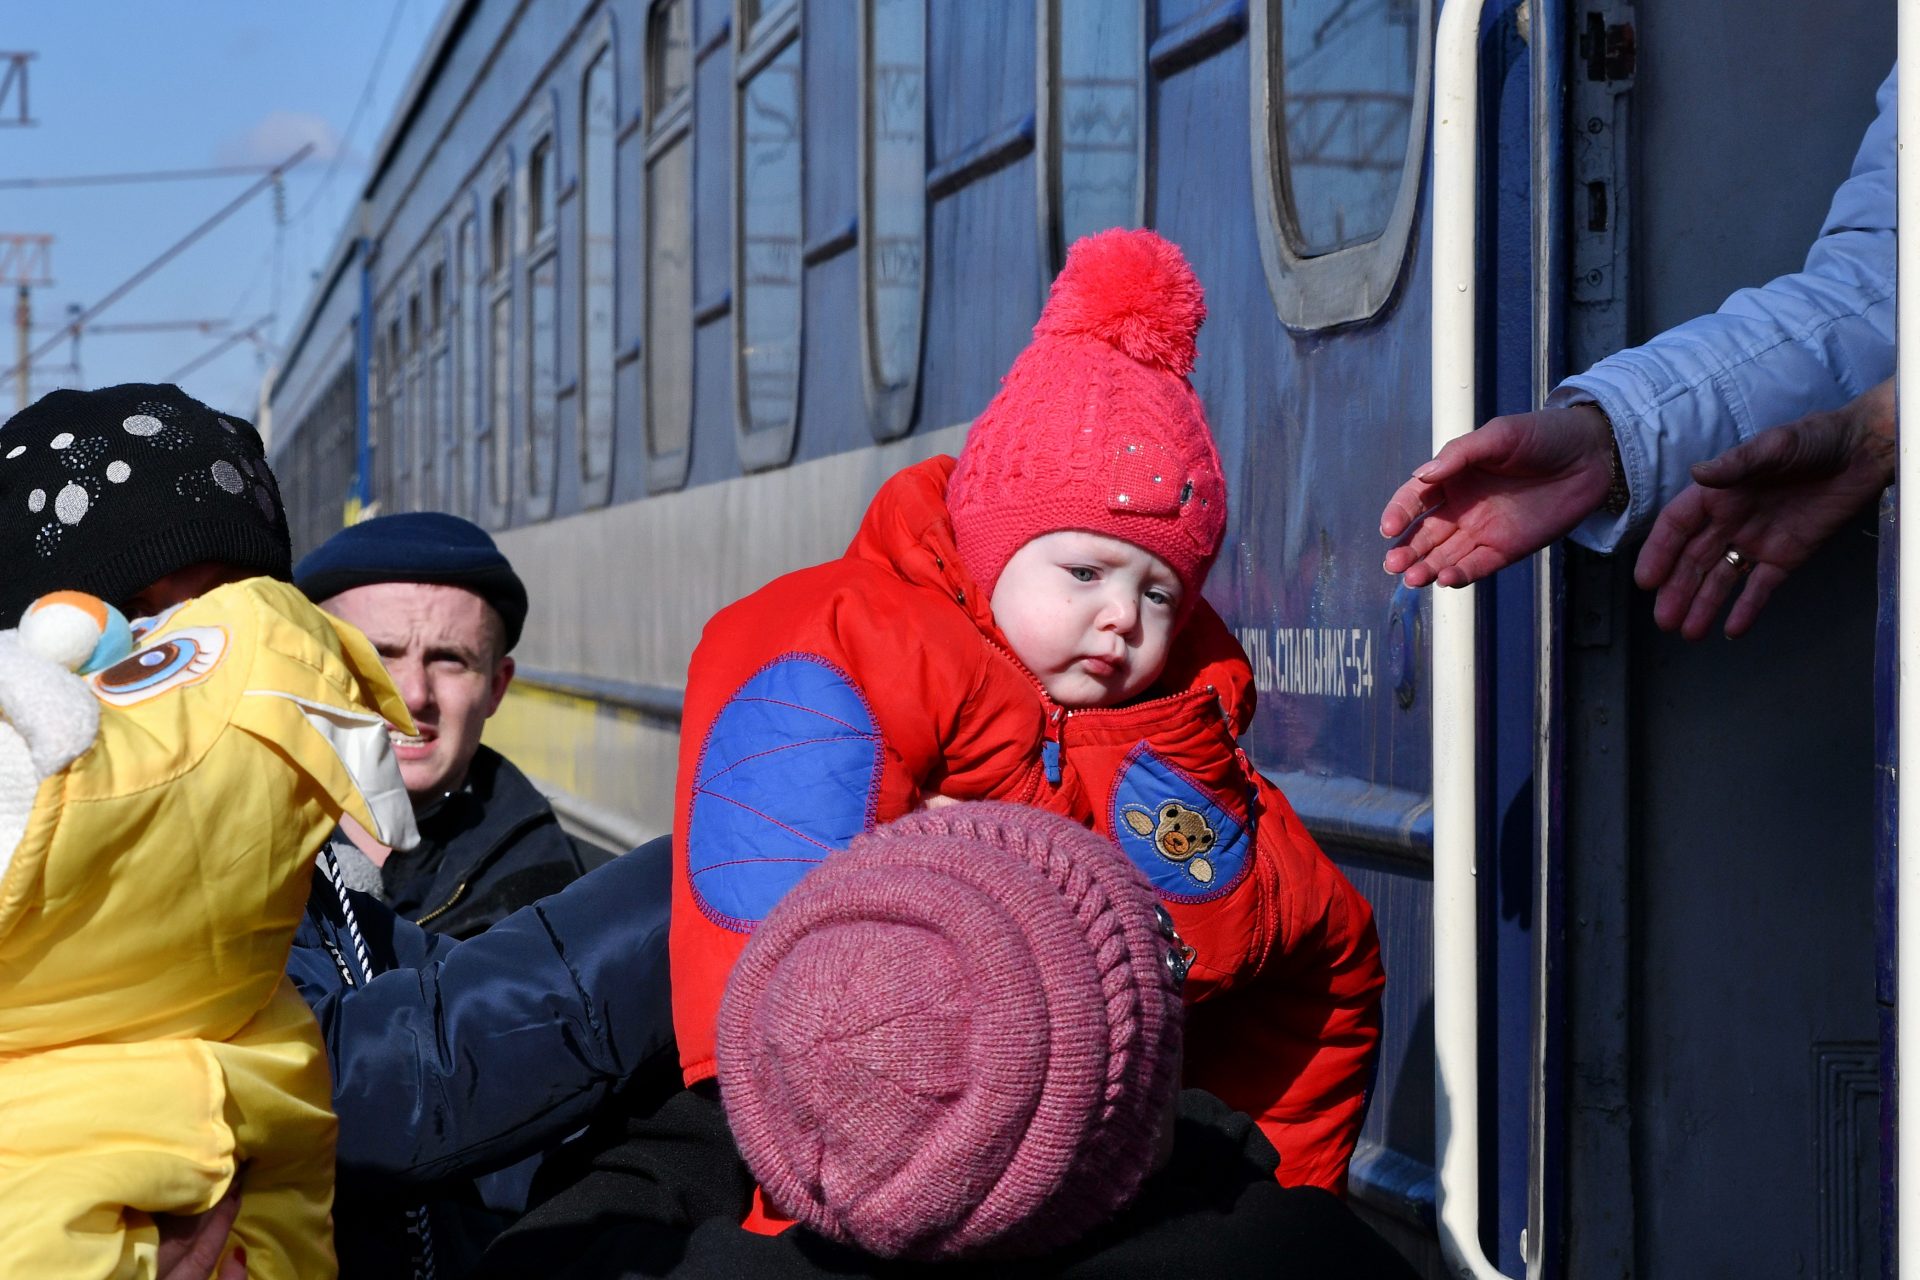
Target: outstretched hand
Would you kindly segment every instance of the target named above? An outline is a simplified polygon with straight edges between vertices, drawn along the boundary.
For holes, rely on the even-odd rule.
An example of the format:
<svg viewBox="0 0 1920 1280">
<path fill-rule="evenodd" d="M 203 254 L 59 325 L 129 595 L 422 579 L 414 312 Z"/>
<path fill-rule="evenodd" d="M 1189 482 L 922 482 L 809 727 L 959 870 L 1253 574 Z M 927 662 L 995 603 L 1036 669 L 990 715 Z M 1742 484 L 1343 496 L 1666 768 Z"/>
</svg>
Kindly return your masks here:
<svg viewBox="0 0 1920 1280">
<path fill-rule="evenodd" d="M 1695 641 L 1703 637 L 1745 573 L 1745 584 L 1725 622 L 1728 637 L 1745 634 L 1777 587 L 1836 531 L 1893 481 L 1895 402 L 1891 378 L 1841 408 L 1771 428 L 1691 470 L 1694 480 L 1660 514 L 1636 562 L 1635 579 L 1642 588 L 1656 591 L 1655 624 Z M 1727 559 L 1736 548 L 1744 568 Z"/>
<path fill-rule="evenodd" d="M 1466 585 L 1510 565 L 1564 536 L 1603 504 L 1610 484 L 1613 441 L 1607 419 L 1591 404 L 1498 417 L 1448 444 L 1393 494 L 1381 516 L 1381 535 L 1397 539 L 1419 520 L 1409 541 L 1388 551 L 1383 566 L 1387 573 L 1402 574 L 1408 587 Z"/>
</svg>

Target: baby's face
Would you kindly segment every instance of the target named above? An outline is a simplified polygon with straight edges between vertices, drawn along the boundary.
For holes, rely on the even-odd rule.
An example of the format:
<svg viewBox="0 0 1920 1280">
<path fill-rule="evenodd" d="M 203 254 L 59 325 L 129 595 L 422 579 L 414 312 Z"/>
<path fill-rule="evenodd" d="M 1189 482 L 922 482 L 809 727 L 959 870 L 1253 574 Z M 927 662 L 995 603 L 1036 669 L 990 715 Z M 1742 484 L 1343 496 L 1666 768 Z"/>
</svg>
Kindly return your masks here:
<svg viewBox="0 0 1920 1280">
<path fill-rule="evenodd" d="M 1055 702 L 1066 708 L 1113 707 L 1135 698 L 1153 684 L 1165 666 L 1181 603 L 1180 577 L 1163 560 L 1130 543 L 1106 535 L 1072 530 L 1049 533 L 1027 543 L 1009 559 L 997 582 L 990 602 L 994 617 L 1019 659 L 1032 671 Z"/>
</svg>

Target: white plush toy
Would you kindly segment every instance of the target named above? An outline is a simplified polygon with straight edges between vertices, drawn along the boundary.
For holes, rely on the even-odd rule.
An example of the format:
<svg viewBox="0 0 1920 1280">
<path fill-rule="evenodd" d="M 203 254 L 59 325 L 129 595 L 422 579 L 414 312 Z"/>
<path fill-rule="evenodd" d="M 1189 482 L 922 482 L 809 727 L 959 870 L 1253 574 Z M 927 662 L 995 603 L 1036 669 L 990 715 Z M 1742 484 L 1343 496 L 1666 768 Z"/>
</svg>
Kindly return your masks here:
<svg viewBox="0 0 1920 1280">
<path fill-rule="evenodd" d="M 86 594 L 63 592 L 41 598 L 28 612 L 17 631 L 0 631 L 0 878 L 23 834 L 41 782 L 64 768 L 92 745 L 99 728 L 99 703 L 81 674 L 109 667 L 132 652 L 130 624 L 118 610 Z"/>
</svg>

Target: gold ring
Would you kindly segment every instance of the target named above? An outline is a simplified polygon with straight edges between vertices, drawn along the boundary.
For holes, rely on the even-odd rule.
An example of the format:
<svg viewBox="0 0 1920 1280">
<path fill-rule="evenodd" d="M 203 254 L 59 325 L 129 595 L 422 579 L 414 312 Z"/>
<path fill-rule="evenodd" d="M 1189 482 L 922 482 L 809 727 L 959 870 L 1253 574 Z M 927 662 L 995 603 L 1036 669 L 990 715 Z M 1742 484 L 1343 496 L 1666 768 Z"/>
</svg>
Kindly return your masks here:
<svg viewBox="0 0 1920 1280">
<path fill-rule="evenodd" d="M 1744 576 L 1752 571 L 1753 563 L 1749 558 L 1736 548 L 1729 545 L 1724 552 L 1723 559 L 1738 575 Z"/>
</svg>

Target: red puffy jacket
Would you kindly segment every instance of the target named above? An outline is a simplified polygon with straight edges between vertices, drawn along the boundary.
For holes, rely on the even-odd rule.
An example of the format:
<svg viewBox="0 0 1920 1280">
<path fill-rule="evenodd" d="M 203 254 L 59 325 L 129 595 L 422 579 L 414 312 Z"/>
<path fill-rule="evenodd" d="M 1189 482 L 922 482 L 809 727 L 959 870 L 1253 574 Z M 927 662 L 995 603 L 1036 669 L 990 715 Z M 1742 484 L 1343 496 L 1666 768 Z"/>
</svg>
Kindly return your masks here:
<svg viewBox="0 0 1920 1280">
<path fill-rule="evenodd" d="M 1250 667 L 1239 645 L 1203 600 L 1177 635 L 1167 669 L 1147 699 L 1114 709 L 1061 709 L 1010 652 L 983 598 L 960 567 L 943 495 L 955 461 L 942 456 L 900 471 L 880 490 L 843 559 L 786 575 L 714 616 L 691 661 L 678 769 L 670 953 L 676 1031 L 688 1084 L 714 1075 L 714 1025 L 724 985 L 752 927 L 806 871 L 857 835 L 939 796 L 1018 801 L 1070 815 L 1113 837 L 1149 876 L 1195 957 L 1187 979 L 1186 1081 L 1255 1116 L 1280 1153 L 1279 1181 L 1342 1189 L 1370 1087 L 1384 977 L 1369 905 L 1318 848 L 1278 789 L 1255 772 L 1235 742 L 1255 709 Z"/>
</svg>

